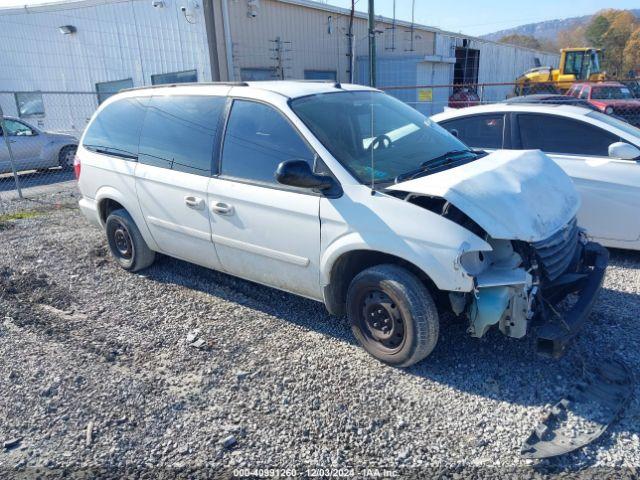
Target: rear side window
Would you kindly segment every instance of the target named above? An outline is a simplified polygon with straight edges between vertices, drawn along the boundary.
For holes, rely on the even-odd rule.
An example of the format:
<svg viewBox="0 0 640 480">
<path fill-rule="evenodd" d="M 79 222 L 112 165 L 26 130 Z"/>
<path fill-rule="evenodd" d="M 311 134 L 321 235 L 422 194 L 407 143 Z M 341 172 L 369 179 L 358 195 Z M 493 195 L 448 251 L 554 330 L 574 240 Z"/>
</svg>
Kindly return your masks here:
<svg viewBox="0 0 640 480">
<path fill-rule="evenodd" d="M 471 147 L 482 148 L 499 149 L 503 147 L 504 124 L 504 114 L 491 114 L 489 115 L 478 115 L 446 121 L 441 124 L 444 128 L 450 132 L 456 131 L 459 139 L 467 145 Z"/>
<path fill-rule="evenodd" d="M 209 175 L 211 171 L 214 144 L 222 112 L 226 101 L 225 97 L 201 96 L 186 96 L 162 96 L 152 97 L 147 108 L 147 112 L 140 137 L 139 158 L 140 163 L 201 175 Z"/>
<path fill-rule="evenodd" d="M 260 103 L 235 99 L 230 115 L 225 136 L 222 159 L 221 174 L 226 176 L 266 183 L 276 184 L 275 171 L 281 162 L 294 159 L 305 160 L 313 167 L 314 154 L 290 123 L 277 111 L 271 107 Z"/>
<path fill-rule="evenodd" d="M 586 123 L 568 118 L 552 115 L 530 114 L 518 114 L 518 121 L 522 149 L 539 149 L 547 153 L 553 153 L 600 156 L 608 156 L 608 148 L 610 144 L 619 141 L 618 137 L 606 131 Z"/>
<path fill-rule="evenodd" d="M 125 98 L 111 103 L 100 112 L 89 126 L 84 136 L 83 145 L 87 149 L 101 153 L 105 153 L 127 159 L 136 159 L 138 154 L 139 133 L 144 117 L 147 98 Z"/>
</svg>

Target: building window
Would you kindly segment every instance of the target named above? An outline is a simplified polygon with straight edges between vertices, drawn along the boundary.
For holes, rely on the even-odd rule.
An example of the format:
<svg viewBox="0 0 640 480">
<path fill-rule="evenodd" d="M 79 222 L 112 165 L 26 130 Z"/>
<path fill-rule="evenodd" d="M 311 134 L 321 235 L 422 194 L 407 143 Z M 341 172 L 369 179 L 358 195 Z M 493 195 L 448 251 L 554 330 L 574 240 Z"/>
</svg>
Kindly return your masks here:
<svg viewBox="0 0 640 480">
<path fill-rule="evenodd" d="M 15 98 L 18 112 L 20 117 L 24 117 L 43 116 L 45 113 L 43 99 L 41 92 L 20 92 L 15 94 Z"/>
<path fill-rule="evenodd" d="M 96 84 L 96 90 L 98 94 L 98 104 L 102 103 L 110 97 L 124 89 L 131 88 L 133 87 L 133 82 L 131 78 L 127 78 L 129 79 L 125 79 L 107 82 L 101 82 Z"/>
<path fill-rule="evenodd" d="M 304 70 L 304 79 L 311 80 L 324 80 L 337 81 L 337 74 L 335 70 Z"/>
<path fill-rule="evenodd" d="M 277 77 L 275 68 L 241 68 L 241 80 L 244 81 L 272 80 L 276 79 Z"/>
<path fill-rule="evenodd" d="M 174 72 L 168 73 L 151 75 L 151 81 L 152 85 L 174 84 L 181 83 L 193 83 L 197 82 L 197 70 L 190 70 L 188 71 Z"/>
</svg>

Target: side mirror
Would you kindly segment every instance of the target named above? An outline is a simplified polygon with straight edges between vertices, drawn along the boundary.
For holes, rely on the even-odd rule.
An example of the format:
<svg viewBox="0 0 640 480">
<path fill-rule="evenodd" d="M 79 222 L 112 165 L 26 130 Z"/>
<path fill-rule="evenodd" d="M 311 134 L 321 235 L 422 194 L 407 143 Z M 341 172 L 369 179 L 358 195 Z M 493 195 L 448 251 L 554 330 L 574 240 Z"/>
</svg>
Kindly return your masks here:
<svg viewBox="0 0 640 480">
<path fill-rule="evenodd" d="M 640 149 L 633 145 L 623 142 L 615 142 L 609 146 L 608 151 L 609 157 L 618 159 L 627 160 L 634 160 L 640 157 Z"/>
<path fill-rule="evenodd" d="M 457 129 L 452 129 L 448 132 L 452 135 L 457 138 L 459 138 L 459 133 Z"/>
<path fill-rule="evenodd" d="M 326 175 L 320 175 L 313 172 L 308 162 L 303 160 L 291 160 L 280 163 L 275 173 L 275 177 L 278 183 L 285 185 L 303 188 L 325 190 L 331 188 L 334 184 L 334 180 L 330 177 Z"/>
</svg>

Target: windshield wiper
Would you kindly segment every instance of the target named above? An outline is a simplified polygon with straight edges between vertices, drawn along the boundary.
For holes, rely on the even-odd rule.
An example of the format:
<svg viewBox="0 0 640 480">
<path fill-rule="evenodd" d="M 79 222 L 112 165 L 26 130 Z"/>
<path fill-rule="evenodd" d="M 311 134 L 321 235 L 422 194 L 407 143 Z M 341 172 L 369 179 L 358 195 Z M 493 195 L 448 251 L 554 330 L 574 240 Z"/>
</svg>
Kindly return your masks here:
<svg viewBox="0 0 640 480">
<path fill-rule="evenodd" d="M 394 183 L 399 183 L 402 181 L 414 179 L 419 175 L 453 163 L 454 157 L 466 154 L 470 154 L 474 156 L 473 159 L 481 158 L 485 152 L 470 150 L 452 150 L 436 157 L 430 159 L 424 162 L 417 168 L 411 171 L 399 175 L 395 178 Z M 444 160 L 440 162 L 439 160 Z"/>
</svg>

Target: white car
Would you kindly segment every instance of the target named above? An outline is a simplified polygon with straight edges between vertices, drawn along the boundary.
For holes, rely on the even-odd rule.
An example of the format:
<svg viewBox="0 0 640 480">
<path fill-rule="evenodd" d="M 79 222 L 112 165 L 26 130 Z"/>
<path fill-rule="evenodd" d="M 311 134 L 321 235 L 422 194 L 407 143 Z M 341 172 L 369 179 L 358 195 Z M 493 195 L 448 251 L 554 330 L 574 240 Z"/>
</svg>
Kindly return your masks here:
<svg viewBox="0 0 640 480">
<path fill-rule="evenodd" d="M 449 110 L 433 116 L 432 119 L 457 136 L 468 146 L 487 150 L 503 149 L 540 149 L 552 158 L 573 180 L 581 196 L 582 206 L 578 214 L 578 221 L 596 241 L 608 247 L 640 250 L 640 129 L 618 119 L 586 108 L 564 105 L 508 104 L 493 104 L 454 110 Z"/>
<path fill-rule="evenodd" d="M 323 302 L 332 314 L 348 314 L 356 339 L 375 357 L 395 366 L 408 366 L 427 356 L 435 347 L 440 326 L 435 299 L 451 310 L 468 316 L 470 334 L 480 338 L 492 324 L 511 337 L 522 338 L 536 325 L 539 350 L 556 356 L 585 322 L 601 284 L 609 256 L 603 247 L 586 241 L 574 219 L 580 202 L 570 179 L 541 152 L 497 152 L 487 156 L 471 151 L 456 138 L 407 105 L 378 91 L 361 86 L 305 82 L 251 82 L 242 84 L 182 85 L 132 90 L 115 95 L 101 105 L 85 131 L 76 158 L 82 212 L 105 231 L 112 254 L 123 268 L 134 271 L 150 266 L 158 252 Z M 549 305 L 573 291 L 580 299 L 560 319 Z"/>
</svg>

